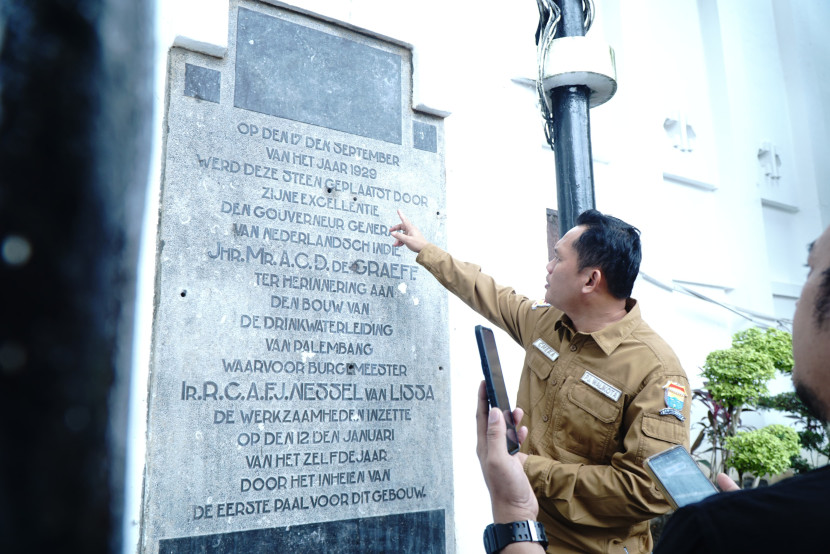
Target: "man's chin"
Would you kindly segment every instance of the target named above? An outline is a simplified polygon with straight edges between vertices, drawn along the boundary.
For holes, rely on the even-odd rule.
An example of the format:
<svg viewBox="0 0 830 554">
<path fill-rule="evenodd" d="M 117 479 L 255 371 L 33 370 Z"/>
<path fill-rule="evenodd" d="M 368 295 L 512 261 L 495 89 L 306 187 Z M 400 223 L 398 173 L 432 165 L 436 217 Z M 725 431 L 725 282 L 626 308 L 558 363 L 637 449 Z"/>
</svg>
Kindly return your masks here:
<svg viewBox="0 0 830 554">
<path fill-rule="evenodd" d="M 545 298 L 545 302 L 549 304 L 554 308 L 561 311 L 565 311 L 564 308 L 561 307 L 551 300 L 547 298 Z"/>
<path fill-rule="evenodd" d="M 812 417 L 827 425 L 830 414 L 826 413 L 819 398 L 810 387 L 801 382 L 795 382 L 794 384 L 797 395 L 804 405 L 805 405 Z"/>
</svg>

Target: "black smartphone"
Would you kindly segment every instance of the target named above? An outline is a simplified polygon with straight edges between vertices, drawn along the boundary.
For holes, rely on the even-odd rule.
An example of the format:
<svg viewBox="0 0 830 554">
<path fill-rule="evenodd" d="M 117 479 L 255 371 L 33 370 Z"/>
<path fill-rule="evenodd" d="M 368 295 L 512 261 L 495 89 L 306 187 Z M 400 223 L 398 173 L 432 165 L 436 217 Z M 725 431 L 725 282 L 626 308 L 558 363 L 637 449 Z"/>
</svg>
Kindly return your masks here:
<svg viewBox="0 0 830 554">
<path fill-rule="evenodd" d="M 518 437 L 499 359 L 493 332 L 490 328 L 477 325 L 475 330 L 486 386 L 488 398 L 491 409 L 499 409 L 503 411 L 507 428 L 507 450 L 511 455 L 519 451 Z"/>
<path fill-rule="evenodd" d="M 701 500 L 718 492 L 715 486 L 702 471 L 696 462 L 682 445 L 676 445 L 662 452 L 647 458 L 644 463 L 646 469 L 672 506 L 676 509 Z"/>
</svg>

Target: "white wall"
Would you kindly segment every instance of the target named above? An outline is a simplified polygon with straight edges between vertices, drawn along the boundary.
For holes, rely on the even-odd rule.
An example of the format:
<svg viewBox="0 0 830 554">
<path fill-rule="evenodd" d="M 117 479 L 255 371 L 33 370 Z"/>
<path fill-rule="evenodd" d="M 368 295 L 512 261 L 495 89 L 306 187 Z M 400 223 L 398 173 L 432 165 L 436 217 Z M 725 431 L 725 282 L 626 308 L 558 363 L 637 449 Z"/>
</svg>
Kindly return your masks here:
<svg viewBox="0 0 830 554">
<path fill-rule="evenodd" d="M 825 27 L 830 18 L 830 3 L 818 0 L 793 3 L 786 0 L 600 0 L 593 31 L 616 49 L 619 89 L 613 100 L 591 112 L 597 207 L 642 229 L 644 248 L 643 272 L 664 284 L 688 286 L 713 299 L 759 313 L 789 319 L 803 278 L 807 244 L 830 222 L 830 114 L 830 52 Z M 546 257 L 545 208 L 555 208 L 554 158 L 546 144 L 534 94 L 511 80 L 536 76 L 535 32 L 538 14 L 535 2 L 485 2 L 433 0 L 296 0 L 293 4 L 415 45 L 416 101 L 453 114 L 445 121 L 448 249 L 459 258 L 475 261 L 500 281 L 531 297 L 543 295 Z M 471 329 L 481 319 L 452 298 L 449 315 L 451 342 L 453 453 L 458 553 L 480 552 L 482 528 L 490 521 L 489 502 L 475 455 L 475 397 L 481 371 Z M 717 305 L 659 287 L 641 277 L 634 290 L 648 322 L 674 346 L 695 387 L 702 385 L 696 373 L 710 350 L 727 347 L 732 333 L 752 323 Z M 160 152 L 158 148 L 149 197 L 139 308 L 141 314 L 134 380 L 132 493 L 128 499 L 127 537 L 137 537 L 140 496 L 149 342 Z M 163 0 L 159 6 L 155 129 L 160 139 L 167 49 L 175 41 L 204 43 L 220 51 L 227 45 L 227 0 Z M 683 117 L 696 133 L 691 153 L 678 153 L 664 127 L 665 120 Z M 780 180 L 764 181 L 757 151 L 769 142 L 780 156 Z M 522 351 L 501 334 L 497 337 L 506 367 L 521 367 Z M 517 371 L 507 383 L 515 392 L 518 382 Z"/>
</svg>

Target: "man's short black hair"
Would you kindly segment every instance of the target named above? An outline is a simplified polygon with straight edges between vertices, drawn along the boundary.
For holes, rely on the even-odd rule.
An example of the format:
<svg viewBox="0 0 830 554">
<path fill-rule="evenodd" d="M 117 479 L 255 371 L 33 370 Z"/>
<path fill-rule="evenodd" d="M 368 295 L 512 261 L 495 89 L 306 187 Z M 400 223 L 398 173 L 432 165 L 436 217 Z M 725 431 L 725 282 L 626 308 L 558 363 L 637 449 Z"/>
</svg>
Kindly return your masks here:
<svg viewBox="0 0 830 554">
<path fill-rule="evenodd" d="M 820 283 L 815 303 L 815 310 L 814 312 L 817 325 L 819 329 L 822 329 L 828 317 L 830 317 L 830 268 L 823 270 L 821 275 L 822 279 Z"/>
<path fill-rule="evenodd" d="M 615 217 L 605 215 L 598 211 L 591 209 L 579 214 L 575 225 L 587 227 L 573 244 L 578 256 L 580 271 L 587 267 L 599 267 L 606 280 L 610 294 L 619 299 L 627 299 L 631 294 L 635 280 L 639 272 L 641 257 L 640 230 Z"/>
</svg>

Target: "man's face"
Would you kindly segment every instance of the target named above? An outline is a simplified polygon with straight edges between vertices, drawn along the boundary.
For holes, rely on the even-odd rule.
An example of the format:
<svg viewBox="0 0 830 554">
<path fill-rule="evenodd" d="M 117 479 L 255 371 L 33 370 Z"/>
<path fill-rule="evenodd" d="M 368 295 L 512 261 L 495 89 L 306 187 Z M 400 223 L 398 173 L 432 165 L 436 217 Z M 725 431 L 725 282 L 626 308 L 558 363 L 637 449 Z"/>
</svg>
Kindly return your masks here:
<svg viewBox="0 0 830 554">
<path fill-rule="evenodd" d="M 830 416 L 830 313 L 826 313 L 827 305 L 818 306 L 822 297 L 828 293 L 826 288 L 830 273 L 830 226 L 814 243 L 808 257 L 809 274 L 796 307 L 793 326 L 793 353 L 794 357 L 793 380 L 800 397 L 813 411 L 816 415 L 826 422 Z"/>
<path fill-rule="evenodd" d="M 585 230 L 585 226 L 579 226 L 571 229 L 558 241 L 554 248 L 554 258 L 550 260 L 546 267 L 547 271 L 545 301 L 566 313 L 573 308 L 577 300 L 584 281 L 581 275 L 586 272 L 587 268 L 581 272 L 578 271 L 579 263 L 578 256 L 573 244 L 576 240 Z"/>
</svg>

